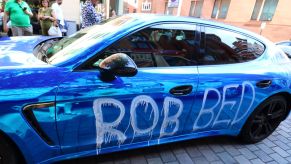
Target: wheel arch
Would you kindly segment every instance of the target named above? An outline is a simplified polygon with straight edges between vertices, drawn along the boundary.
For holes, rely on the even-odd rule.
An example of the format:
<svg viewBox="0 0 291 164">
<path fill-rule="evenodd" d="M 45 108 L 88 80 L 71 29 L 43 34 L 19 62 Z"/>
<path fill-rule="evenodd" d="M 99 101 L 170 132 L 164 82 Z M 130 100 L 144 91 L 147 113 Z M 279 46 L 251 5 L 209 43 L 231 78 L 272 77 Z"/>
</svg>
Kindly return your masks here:
<svg viewBox="0 0 291 164">
<path fill-rule="evenodd" d="M 274 95 L 271 96 L 279 95 L 283 96 L 287 101 L 287 110 L 288 110 L 285 119 L 284 117 L 284 121 L 288 116 L 291 110 L 291 93 L 285 92 L 282 92 L 278 93 Z"/>
<path fill-rule="evenodd" d="M 262 101 L 260 102 L 256 108 L 254 108 L 254 110 L 261 104 L 267 100 L 268 99 L 275 96 L 281 96 L 285 98 L 287 102 L 287 110 L 289 110 L 287 113 L 286 118 L 285 116 L 284 120 L 288 117 L 289 113 L 291 110 L 291 93 L 287 92 L 280 92 L 273 94 L 267 97 Z M 250 117 L 250 115 L 255 111 L 251 112 L 249 116 L 248 117 Z"/>
<path fill-rule="evenodd" d="M 17 145 L 10 136 L 0 129 L 0 140 L 5 140 L 3 141 L 8 142 L 9 146 L 10 144 L 16 152 L 16 153 L 19 158 L 19 162 L 24 163 L 26 163 L 26 161 L 22 152 Z"/>
<path fill-rule="evenodd" d="M 277 96 L 283 96 L 287 101 L 287 110 L 289 110 L 287 113 L 286 118 L 285 116 L 284 121 L 288 116 L 291 110 L 291 93 L 287 92 L 279 92 L 274 94 L 273 94 L 268 97 L 261 102 L 260 104 L 264 102 L 266 100 L 272 97 Z"/>
<path fill-rule="evenodd" d="M 239 133 L 240 133 L 242 129 L 245 125 L 247 121 L 252 114 L 256 109 L 257 107 L 268 99 L 275 96 L 283 96 L 287 101 L 287 110 L 289 110 L 286 115 L 284 119 L 285 120 L 288 116 L 291 110 L 291 93 L 287 92 L 279 92 L 274 94 L 273 94 L 269 96 L 264 99 L 259 103 L 258 104 L 248 115 L 244 121 L 241 128 L 240 127 Z"/>
<path fill-rule="evenodd" d="M 241 128 L 239 133 L 238 136 L 243 143 L 248 143 L 246 144 L 252 143 L 256 143 L 267 137 L 278 127 L 281 122 L 285 120 L 289 115 L 291 108 L 291 94 L 287 92 L 278 92 L 267 97 L 260 102 L 248 116 L 243 124 L 242 128 Z M 254 117 L 257 114 L 261 111 L 263 111 L 264 103 L 269 103 L 267 102 L 272 101 L 272 97 L 277 97 L 277 101 L 279 97 L 279 99 L 285 99 L 285 105 L 287 105 L 286 110 L 284 115 L 281 115 L 280 122 L 277 122 L 276 126 L 272 131 L 270 134 L 266 134 L 266 136 L 261 139 L 252 138 L 250 134 L 250 129 L 252 125 L 250 125 L 250 122 Z M 279 121 L 278 119 L 277 121 Z"/>
<path fill-rule="evenodd" d="M 5 137 L 6 140 L 12 144 L 14 148 L 18 151 L 20 156 L 24 159 L 26 160 L 22 160 L 28 163 L 39 163 L 47 160 L 61 154 L 59 145 L 54 145 L 52 146 L 47 144 L 29 125 L 23 118 L 20 114 L 12 115 L 16 118 L 10 119 L 12 118 L 8 118 L 5 116 L 11 116 L 7 114 L 2 118 L 4 119 L 0 119 L 0 134 Z M 17 124 L 12 124 L 17 120 Z M 37 144 L 37 147 L 33 146 Z M 35 154 L 39 154 L 40 155 L 35 155 Z M 1 135 L 0 138 L 1 140 Z M 47 153 L 42 153 L 45 152 Z"/>
</svg>

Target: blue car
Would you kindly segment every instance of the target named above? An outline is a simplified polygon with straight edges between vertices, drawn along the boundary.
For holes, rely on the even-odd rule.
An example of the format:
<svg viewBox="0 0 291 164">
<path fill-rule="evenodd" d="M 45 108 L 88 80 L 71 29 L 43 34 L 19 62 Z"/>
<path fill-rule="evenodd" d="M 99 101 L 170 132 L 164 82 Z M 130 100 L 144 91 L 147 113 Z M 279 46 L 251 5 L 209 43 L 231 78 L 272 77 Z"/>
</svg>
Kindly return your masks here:
<svg viewBox="0 0 291 164">
<path fill-rule="evenodd" d="M 291 108 L 291 63 L 287 56 L 271 42 L 253 33 L 235 27 L 209 21 L 186 17 L 128 14 L 83 30 L 65 38 L 37 36 L 2 38 L 0 42 L 0 141 L 0 163 L 16 163 L 23 160 L 28 163 L 51 163 L 63 160 L 107 153 L 203 137 L 222 135 L 238 136 L 241 140 L 247 143 L 259 142 L 270 135 L 288 115 Z"/>
</svg>

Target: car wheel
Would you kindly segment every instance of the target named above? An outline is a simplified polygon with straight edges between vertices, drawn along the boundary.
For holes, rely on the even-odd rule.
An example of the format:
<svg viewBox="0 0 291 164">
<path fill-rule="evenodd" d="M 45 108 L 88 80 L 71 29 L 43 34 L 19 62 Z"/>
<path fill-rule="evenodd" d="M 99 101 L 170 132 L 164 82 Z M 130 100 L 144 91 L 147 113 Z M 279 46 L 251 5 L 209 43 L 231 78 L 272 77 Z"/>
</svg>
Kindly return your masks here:
<svg viewBox="0 0 291 164">
<path fill-rule="evenodd" d="M 255 143 L 260 141 L 264 139 L 270 135 L 271 133 L 275 131 L 275 130 L 284 119 L 286 117 L 287 111 L 287 102 L 285 98 L 281 96 L 273 96 L 264 101 L 261 105 L 258 106 L 248 119 L 243 127 L 239 136 L 242 141 L 246 143 Z"/>
<path fill-rule="evenodd" d="M 0 141 L 1 139 L 0 146 L 0 164 L 16 164 L 20 162 L 19 159 L 19 157 L 17 153 L 17 150 L 14 149 L 14 147 L 9 140 L 8 140 L 0 134 Z"/>
</svg>

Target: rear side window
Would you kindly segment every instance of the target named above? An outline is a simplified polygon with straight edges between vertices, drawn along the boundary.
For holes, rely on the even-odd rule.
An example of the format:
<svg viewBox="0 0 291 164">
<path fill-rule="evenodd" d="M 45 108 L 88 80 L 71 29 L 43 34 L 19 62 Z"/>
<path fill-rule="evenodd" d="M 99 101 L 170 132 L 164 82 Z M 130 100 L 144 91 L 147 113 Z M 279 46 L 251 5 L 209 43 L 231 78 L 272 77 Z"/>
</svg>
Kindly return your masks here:
<svg viewBox="0 0 291 164">
<path fill-rule="evenodd" d="M 198 60 L 200 64 L 225 64 L 240 63 L 250 61 L 255 59 L 262 55 L 265 49 L 263 44 L 253 39 L 235 32 L 229 31 L 222 29 L 218 29 L 210 27 L 205 27 L 205 31 L 201 33 L 201 45 L 203 53 L 199 57 L 198 55 Z"/>
</svg>

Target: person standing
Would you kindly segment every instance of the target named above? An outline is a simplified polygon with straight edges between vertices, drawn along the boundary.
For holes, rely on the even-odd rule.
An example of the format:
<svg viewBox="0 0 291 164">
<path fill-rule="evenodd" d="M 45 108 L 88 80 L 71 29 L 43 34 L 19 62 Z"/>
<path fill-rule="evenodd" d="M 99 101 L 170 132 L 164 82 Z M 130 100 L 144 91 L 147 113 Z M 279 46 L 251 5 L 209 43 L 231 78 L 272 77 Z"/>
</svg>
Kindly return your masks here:
<svg viewBox="0 0 291 164">
<path fill-rule="evenodd" d="M 96 6 L 96 5 L 98 1 L 99 0 L 86 0 L 86 2 L 84 4 L 81 12 L 82 16 L 82 28 L 84 28 L 100 23 L 101 19 L 101 15 L 97 13 L 97 12 L 94 6 Z"/>
<path fill-rule="evenodd" d="M 64 15 L 63 17 L 63 12 L 60 6 L 62 4 L 62 0 L 56 0 L 52 5 L 51 7 L 53 10 L 55 14 L 57 21 L 57 23 L 61 31 L 64 33 L 66 32 L 65 26 Z"/>
<path fill-rule="evenodd" d="M 49 0 L 41 0 L 41 7 L 38 12 L 38 19 L 40 20 L 40 24 L 42 33 L 42 35 L 48 36 L 49 35 L 48 32 L 49 28 L 53 25 L 58 25 L 53 23 L 56 21 L 56 17 L 53 10 L 49 7 Z"/>
<path fill-rule="evenodd" d="M 117 16 L 115 10 L 113 9 L 111 9 L 111 17 L 113 18 Z"/>
<path fill-rule="evenodd" d="M 0 10 L 0 28 L 1 26 L 0 33 L 2 31 L 3 27 L 3 20 L 2 20 L 4 15 L 4 11 L 3 13 L 1 8 Z M 1 33 L 0 35 L 1 37 Z"/>
<path fill-rule="evenodd" d="M 9 16 L 11 23 L 11 28 L 13 36 L 28 36 L 32 35 L 33 31 L 32 25 L 30 23 L 30 17 L 34 16 L 33 15 L 29 6 L 27 3 L 21 0 L 9 0 L 5 5 L 5 10 L 4 8 L 5 13 L 3 19 L 3 28 L 4 32 L 8 32 L 8 29 L 7 22 Z"/>
</svg>

